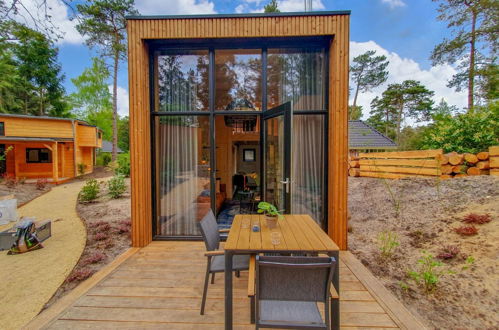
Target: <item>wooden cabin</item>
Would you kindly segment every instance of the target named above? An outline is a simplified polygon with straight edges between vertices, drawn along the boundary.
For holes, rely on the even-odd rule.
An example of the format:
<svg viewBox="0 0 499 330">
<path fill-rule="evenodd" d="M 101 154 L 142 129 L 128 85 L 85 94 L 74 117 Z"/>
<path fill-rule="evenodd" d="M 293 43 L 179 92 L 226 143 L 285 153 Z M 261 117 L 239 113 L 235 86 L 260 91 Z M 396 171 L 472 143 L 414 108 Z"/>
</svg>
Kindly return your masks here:
<svg viewBox="0 0 499 330">
<path fill-rule="evenodd" d="M 285 213 L 308 214 L 325 230 L 341 249 L 347 249 L 348 73 L 349 65 L 349 12 L 326 12 L 173 16 L 128 16 L 128 24 L 132 209 L 132 244 L 136 247 L 146 246 L 153 240 L 183 240 L 202 239 L 196 223 L 211 209 L 215 213 L 220 227 L 229 228 L 235 213 L 255 213 L 259 200 L 272 202 Z"/>
<path fill-rule="evenodd" d="M 19 179 L 32 180 L 42 178 L 46 178 L 48 182 L 60 183 L 79 175 L 93 172 L 95 160 L 95 149 L 102 147 L 102 133 L 100 129 L 83 121 L 74 119 L 18 115 L 0 114 L 0 151 L 6 151 L 6 158 L 0 162 L 0 172 L 5 175 L 13 176 Z"/>
</svg>

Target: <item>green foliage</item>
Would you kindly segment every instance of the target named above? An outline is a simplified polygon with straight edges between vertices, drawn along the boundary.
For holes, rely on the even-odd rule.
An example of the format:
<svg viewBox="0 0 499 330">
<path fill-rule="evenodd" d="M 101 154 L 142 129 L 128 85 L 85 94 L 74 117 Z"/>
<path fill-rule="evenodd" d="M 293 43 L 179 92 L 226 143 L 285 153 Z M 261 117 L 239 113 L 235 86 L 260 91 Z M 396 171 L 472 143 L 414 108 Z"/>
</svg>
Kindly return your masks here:
<svg viewBox="0 0 499 330">
<path fill-rule="evenodd" d="M 258 204 L 258 208 L 257 212 L 259 213 L 263 213 L 268 216 L 282 218 L 283 216 L 273 204 L 266 202 L 261 202 Z"/>
<path fill-rule="evenodd" d="M 80 175 L 84 175 L 85 174 L 86 164 L 82 163 L 78 163 L 77 166 L 78 170 L 78 174 Z"/>
<path fill-rule="evenodd" d="M 378 238 L 378 246 L 382 257 L 387 258 L 391 257 L 393 254 L 395 250 L 400 244 L 398 240 L 398 236 L 395 232 L 389 231 L 383 231 L 378 234 L 377 240 Z"/>
<path fill-rule="evenodd" d="M 130 147 L 129 146 L 129 118 L 127 115 L 126 117 L 120 118 L 118 122 L 118 145 L 120 149 L 124 152 L 128 152 Z"/>
<path fill-rule="evenodd" d="M 498 41 L 497 36 L 497 23 L 499 19 L 498 3 L 494 0 L 432 0 L 439 3 L 438 10 L 440 14 L 437 19 L 447 22 L 447 26 L 451 31 L 451 38 L 443 40 L 440 44 L 436 45 L 431 55 L 431 59 L 434 65 L 446 63 L 457 64 L 458 71 L 449 82 L 449 87 L 455 87 L 457 91 L 468 88 L 468 108 L 472 109 L 475 104 L 474 99 L 476 94 L 490 100 L 488 93 L 489 89 L 485 86 L 489 83 L 489 77 L 493 77 L 493 73 L 488 70 L 489 66 L 494 64 L 497 60 Z M 493 78 L 497 81 L 497 77 Z"/>
<path fill-rule="evenodd" d="M 349 120 L 359 120 L 362 116 L 362 106 L 349 106 L 348 109 L 348 114 Z"/>
<path fill-rule="evenodd" d="M 491 146 L 498 144 L 499 128 L 499 103 L 497 102 L 484 107 L 476 107 L 474 111 L 470 111 L 466 113 L 452 116 L 443 116 L 434 123 L 428 130 L 423 140 L 423 148 L 428 149 L 437 149 L 442 148 L 446 152 L 454 151 L 460 153 L 475 153 L 486 150 Z"/>
<path fill-rule="evenodd" d="M 406 119 L 409 118 L 419 121 L 423 121 L 430 120 L 433 110 L 433 102 L 432 98 L 435 92 L 429 90 L 418 81 L 411 80 L 407 80 L 399 84 L 390 84 L 387 89 L 383 92 L 381 97 L 376 97 L 371 103 L 371 117 L 367 122 L 390 137 L 395 139 L 397 143 L 400 141 L 402 126 Z"/>
<path fill-rule="evenodd" d="M 408 272 L 408 276 L 416 282 L 417 284 L 422 285 L 425 290 L 425 292 L 429 293 L 433 292 L 436 288 L 440 280 L 443 275 L 451 272 L 442 270 L 443 263 L 435 259 L 433 255 L 424 251 L 422 255 L 418 260 L 418 265 L 417 269 Z"/>
<path fill-rule="evenodd" d="M 268 4 L 264 6 L 264 12 L 267 13 L 271 13 L 280 12 L 279 8 L 278 10 L 278 5 L 277 0 L 271 0 Z"/>
<path fill-rule="evenodd" d="M 356 104 L 359 91 L 364 92 L 370 91 L 374 88 L 379 86 L 388 80 L 388 72 L 386 69 L 389 63 L 385 55 L 375 56 L 377 52 L 371 50 L 358 56 L 353 59 L 353 63 L 350 67 L 351 80 L 356 85 L 356 89 L 353 104 L 354 108 Z"/>
<path fill-rule="evenodd" d="M 112 198 L 116 199 L 122 196 L 122 195 L 126 190 L 127 189 L 124 176 L 122 175 L 116 175 L 108 181 L 108 186 L 109 194 Z"/>
<path fill-rule="evenodd" d="M 116 175 L 122 175 L 126 177 L 130 177 L 130 154 L 128 153 L 124 153 L 119 155 L 118 156 L 117 163 L 117 167 L 115 171 Z"/>
<path fill-rule="evenodd" d="M 82 188 L 79 194 L 79 200 L 85 202 L 93 201 L 97 198 L 100 191 L 100 186 L 97 180 L 93 179 L 89 179 Z"/>
<path fill-rule="evenodd" d="M 86 121 L 98 127 L 103 130 L 103 139 L 108 140 L 112 139 L 112 110 L 111 95 L 109 91 L 107 81 L 110 75 L 109 71 L 104 61 L 100 58 L 92 58 L 92 66 L 84 70 L 81 75 L 76 78 L 70 79 L 76 88 L 76 91 L 70 95 L 70 99 L 73 106 L 73 111 L 78 118 Z"/>
<path fill-rule="evenodd" d="M 101 166 L 106 166 L 110 163 L 112 159 L 110 153 L 106 152 L 102 152 L 97 156 L 96 161 L 96 165 Z"/>
<path fill-rule="evenodd" d="M 472 256 L 468 256 L 465 261 L 465 265 L 462 268 L 462 270 L 465 270 L 470 268 L 475 262 L 475 258 Z"/>
</svg>

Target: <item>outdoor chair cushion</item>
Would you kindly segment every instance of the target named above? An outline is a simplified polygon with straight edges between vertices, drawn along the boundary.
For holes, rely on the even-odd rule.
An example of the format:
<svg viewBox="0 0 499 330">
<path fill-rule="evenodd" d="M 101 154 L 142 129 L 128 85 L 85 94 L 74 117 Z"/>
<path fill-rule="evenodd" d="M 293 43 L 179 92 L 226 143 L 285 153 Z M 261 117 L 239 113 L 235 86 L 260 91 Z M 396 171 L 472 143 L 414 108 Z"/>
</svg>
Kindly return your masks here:
<svg viewBox="0 0 499 330">
<path fill-rule="evenodd" d="M 260 314 L 260 324 L 290 324 L 295 323 L 297 326 L 309 323 L 313 323 L 319 326 L 325 325 L 318 308 L 317 303 L 313 302 L 292 301 L 272 300 L 261 300 L 259 308 Z"/>
<path fill-rule="evenodd" d="M 233 258 L 233 270 L 248 270 L 249 268 L 249 262 L 250 256 L 248 255 L 234 255 Z M 212 257 L 212 258 L 210 270 L 212 272 L 223 272 L 225 268 L 225 256 L 223 255 L 219 255 Z"/>
</svg>

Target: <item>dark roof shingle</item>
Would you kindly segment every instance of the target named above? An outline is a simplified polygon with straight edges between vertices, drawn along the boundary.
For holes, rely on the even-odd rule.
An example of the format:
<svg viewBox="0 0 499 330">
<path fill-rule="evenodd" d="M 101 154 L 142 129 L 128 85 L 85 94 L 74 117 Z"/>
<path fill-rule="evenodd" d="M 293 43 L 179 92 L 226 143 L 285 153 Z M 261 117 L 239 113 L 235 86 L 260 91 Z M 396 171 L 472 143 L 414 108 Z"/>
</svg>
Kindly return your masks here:
<svg viewBox="0 0 499 330">
<path fill-rule="evenodd" d="M 385 148 L 388 149 L 397 147 L 397 144 L 392 140 L 376 130 L 364 122 L 360 120 L 349 120 L 349 148 L 352 149 L 377 149 L 377 148 L 381 149 Z"/>
</svg>

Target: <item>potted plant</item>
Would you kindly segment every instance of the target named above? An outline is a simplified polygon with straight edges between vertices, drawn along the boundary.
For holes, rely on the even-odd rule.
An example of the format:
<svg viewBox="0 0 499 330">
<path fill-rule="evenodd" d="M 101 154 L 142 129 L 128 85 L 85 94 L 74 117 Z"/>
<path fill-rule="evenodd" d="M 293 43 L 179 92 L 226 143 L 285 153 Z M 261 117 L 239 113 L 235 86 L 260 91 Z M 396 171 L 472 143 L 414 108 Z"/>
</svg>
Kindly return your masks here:
<svg viewBox="0 0 499 330">
<path fill-rule="evenodd" d="M 269 228 L 274 228 L 276 225 L 278 218 L 283 218 L 283 216 L 273 204 L 266 202 L 261 202 L 258 204 L 258 208 L 257 212 L 259 213 L 263 213 L 264 214 Z"/>
</svg>

